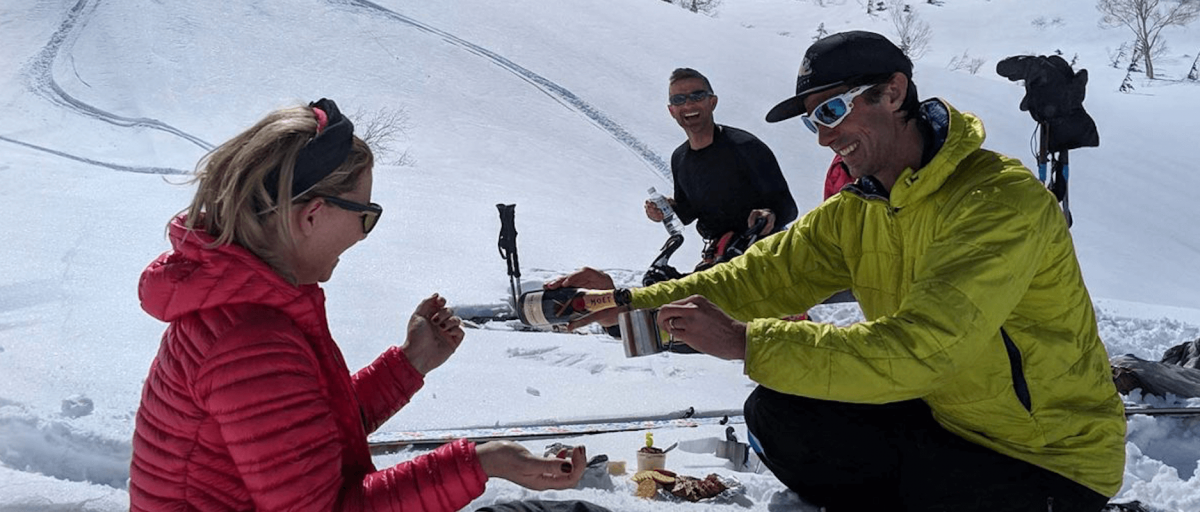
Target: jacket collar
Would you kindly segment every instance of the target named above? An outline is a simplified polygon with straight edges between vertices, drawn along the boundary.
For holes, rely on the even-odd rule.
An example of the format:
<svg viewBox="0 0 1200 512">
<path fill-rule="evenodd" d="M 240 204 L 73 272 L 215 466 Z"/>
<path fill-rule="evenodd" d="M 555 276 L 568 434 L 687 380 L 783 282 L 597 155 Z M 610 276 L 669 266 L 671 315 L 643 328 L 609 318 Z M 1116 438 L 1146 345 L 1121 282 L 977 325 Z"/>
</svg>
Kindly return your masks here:
<svg viewBox="0 0 1200 512">
<path fill-rule="evenodd" d="M 297 286 L 290 283 L 254 254 L 234 243 L 213 247 L 214 238 L 202 231 L 187 229 L 184 216 L 174 218 L 168 229 L 172 249 L 162 254 L 144 270 L 139 283 L 139 296 L 143 309 L 155 318 L 168 323 L 194 311 L 220 306 L 240 304 L 257 304 L 285 311 L 304 330 L 320 328 L 312 323 L 323 317 L 324 296 L 319 286 L 315 284 Z"/>
<path fill-rule="evenodd" d="M 949 178 L 961 162 L 970 154 L 981 148 L 985 135 L 983 124 L 978 118 L 971 114 L 959 112 L 943 100 L 934 98 L 923 102 L 920 107 L 920 117 L 928 122 L 931 130 L 934 147 L 940 147 L 928 162 L 919 169 L 904 169 L 891 190 L 890 201 L 893 207 L 902 208 L 916 203 L 937 191 Z"/>
</svg>

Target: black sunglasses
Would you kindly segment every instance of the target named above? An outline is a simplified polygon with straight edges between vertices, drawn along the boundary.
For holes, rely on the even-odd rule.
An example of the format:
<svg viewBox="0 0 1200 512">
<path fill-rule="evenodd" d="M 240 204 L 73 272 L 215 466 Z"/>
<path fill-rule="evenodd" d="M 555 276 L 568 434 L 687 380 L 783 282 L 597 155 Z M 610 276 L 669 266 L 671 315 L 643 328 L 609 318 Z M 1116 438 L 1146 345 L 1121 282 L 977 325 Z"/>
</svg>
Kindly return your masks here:
<svg viewBox="0 0 1200 512">
<path fill-rule="evenodd" d="M 677 106 L 682 105 L 689 101 L 693 101 L 694 102 L 703 100 L 709 97 L 714 96 L 712 92 L 705 90 L 699 90 L 685 94 L 683 93 L 671 95 L 669 99 L 670 104 Z"/>
<path fill-rule="evenodd" d="M 320 196 L 327 201 L 336 206 L 349 211 L 354 212 L 362 213 L 362 226 L 364 235 L 370 233 L 376 225 L 382 213 L 382 207 L 375 203 L 363 204 L 331 196 Z"/>
</svg>

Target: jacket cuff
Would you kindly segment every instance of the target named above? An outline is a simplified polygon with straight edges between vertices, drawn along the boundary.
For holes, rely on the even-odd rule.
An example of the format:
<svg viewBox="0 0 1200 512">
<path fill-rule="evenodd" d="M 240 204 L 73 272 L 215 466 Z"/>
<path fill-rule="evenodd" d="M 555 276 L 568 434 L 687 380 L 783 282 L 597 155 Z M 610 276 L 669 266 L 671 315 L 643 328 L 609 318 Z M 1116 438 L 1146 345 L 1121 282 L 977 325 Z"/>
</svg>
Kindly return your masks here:
<svg viewBox="0 0 1200 512">
<path fill-rule="evenodd" d="M 355 392 L 358 397 L 364 413 L 365 426 L 369 432 L 377 428 L 410 401 L 413 395 L 423 387 L 424 378 L 412 365 L 399 347 L 392 346 L 368 366 L 356 373 L 354 377 Z"/>
<path fill-rule="evenodd" d="M 757 363 L 762 360 L 763 354 L 767 343 L 765 335 L 770 323 L 761 319 L 748 321 L 746 325 L 745 353 L 743 361 L 743 373 L 753 380 L 755 375 L 759 369 Z"/>
<path fill-rule="evenodd" d="M 458 439 L 441 447 L 436 451 L 445 451 L 448 460 L 453 460 L 456 468 L 454 472 L 461 476 L 461 483 L 463 487 L 463 495 L 469 497 L 466 502 L 459 505 L 460 508 L 484 493 L 489 476 L 484 472 L 476 450 L 476 443 L 465 439 Z"/>
<path fill-rule="evenodd" d="M 424 376 L 416 369 L 400 347 L 393 345 L 385 353 L 385 357 L 388 362 L 389 367 L 396 380 L 404 390 L 405 395 L 410 398 L 424 385 Z"/>
</svg>

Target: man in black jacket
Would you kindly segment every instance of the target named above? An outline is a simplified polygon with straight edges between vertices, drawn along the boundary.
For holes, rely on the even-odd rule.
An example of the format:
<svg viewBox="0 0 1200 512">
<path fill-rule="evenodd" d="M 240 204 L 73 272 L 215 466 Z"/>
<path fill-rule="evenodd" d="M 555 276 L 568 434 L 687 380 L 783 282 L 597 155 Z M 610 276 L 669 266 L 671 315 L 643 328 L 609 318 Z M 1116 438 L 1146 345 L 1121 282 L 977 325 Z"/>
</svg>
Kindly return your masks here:
<svg viewBox="0 0 1200 512">
<path fill-rule="evenodd" d="M 675 150 L 671 159 L 675 194 L 668 202 L 685 225 L 697 220 L 697 231 L 706 240 L 703 266 L 722 255 L 727 243 L 761 218 L 767 219 L 760 237 L 780 231 L 797 217 L 798 210 L 775 156 L 765 144 L 752 134 L 740 129 L 716 124 L 712 117 L 718 101 L 706 76 L 691 68 L 678 68 L 670 75 L 668 111 L 684 130 L 688 139 Z M 645 205 L 647 217 L 659 223 L 664 215 L 650 200 Z"/>
</svg>

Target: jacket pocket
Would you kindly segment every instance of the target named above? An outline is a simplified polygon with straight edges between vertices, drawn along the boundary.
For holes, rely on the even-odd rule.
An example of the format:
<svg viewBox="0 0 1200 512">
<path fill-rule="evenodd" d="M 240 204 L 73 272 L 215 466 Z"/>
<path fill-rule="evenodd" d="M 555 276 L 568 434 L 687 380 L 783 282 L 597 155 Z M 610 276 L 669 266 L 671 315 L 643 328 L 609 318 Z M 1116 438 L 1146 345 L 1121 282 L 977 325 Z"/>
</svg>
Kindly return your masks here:
<svg viewBox="0 0 1200 512">
<path fill-rule="evenodd" d="M 1002 327 L 1000 331 L 1004 342 L 1010 365 L 1012 383 L 1015 394 L 1027 412 L 1032 412 L 1031 398 L 1029 388 L 1023 372 L 1022 355 L 1020 351 L 1004 329 Z"/>
</svg>

